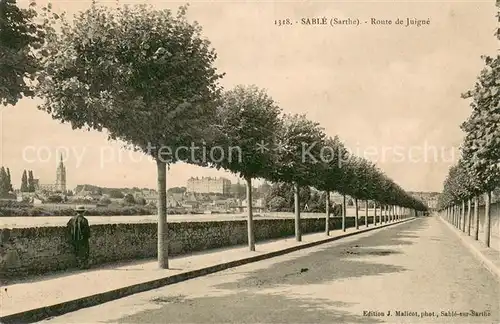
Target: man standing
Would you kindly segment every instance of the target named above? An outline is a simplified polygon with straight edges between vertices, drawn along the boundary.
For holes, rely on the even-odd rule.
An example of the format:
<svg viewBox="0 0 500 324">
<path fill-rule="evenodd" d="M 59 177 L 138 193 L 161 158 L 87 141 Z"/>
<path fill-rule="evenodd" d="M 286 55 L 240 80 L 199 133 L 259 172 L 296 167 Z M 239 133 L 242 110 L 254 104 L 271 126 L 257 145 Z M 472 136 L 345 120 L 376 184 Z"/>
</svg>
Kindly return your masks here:
<svg viewBox="0 0 500 324">
<path fill-rule="evenodd" d="M 84 216 L 86 211 L 84 206 L 77 206 L 76 211 L 77 215 L 72 217 L 67 223 L 68 233 L 70 237 L 70 242 L 73 248 L 77 263 L 79 267 L 83 269 L 87 269 L 89 265 L 88 263 L 89 257 L 89 247 L 90 227 L 88 221 Z"/>
</svg>

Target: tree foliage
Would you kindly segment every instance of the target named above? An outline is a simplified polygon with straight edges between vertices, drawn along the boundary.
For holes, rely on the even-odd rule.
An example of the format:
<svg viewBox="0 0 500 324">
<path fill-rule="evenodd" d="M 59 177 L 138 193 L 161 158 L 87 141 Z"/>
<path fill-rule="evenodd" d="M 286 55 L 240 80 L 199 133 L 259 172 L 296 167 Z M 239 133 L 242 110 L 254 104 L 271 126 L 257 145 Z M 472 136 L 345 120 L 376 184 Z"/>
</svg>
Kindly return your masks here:
<svg viewBox="0 0 500 324">
<path fill-rule="evenodd" d="M 293 210 L 294 206 L 294 191 L 293 184 L 285 182 L 279 182 L 273 184 L 268 192 L 265 196 L 265 201 L 267 202 L 267 206 L 273 211 L 289 211 Z M 301 211 L 310 201 L 311 197 L 311 188 L 308 186 L 302 186 L 299 190 L 299 199 L 301 207 Z"/>
<path fill-rule="evenodd" d="M 220 167 L 237 174 L 244 178 L 268 177 L 271 172 L 272 158 L 271 150 L 275 145 L 276 136 L 275 131 L 280 125 L 280 118 L 281 110 L 271 97 L 265 91 L 253 85 L 249 86 L 238 85 L 233 89 L 225 92 L 222 97 L 221 104 L 218 108 L 217 118 L 219 127 L 223 132 L 221 139 L 216 144 L 224 149 L 224 157 L 220 162 L 214 163 L 216 167 Z"/>
<path fill-rule="evenodd" d="M 184 149 L 194 142 L 201 146 L 208 130 L 214 123 L 216 101 L 220 91 L 217 81 L 222 77 L 212 65 L 217 57 L 208 40 L 202 39 L 200 26 L 196 23 L 189 23 L 186 17 L 187 6 L 181 7 L 176 15 L 169 10 L 155 10 L 150 6 L 138 5 L 116 8 L 93 6 L 77 15 L 72 24 L 61 18 L 62 26 L 61 32 L 49 32 L 44 49 L 50 54 L 42 60 L 44 69 L 40 75 L 39 94 L 45 100 L 40 108 L 62 122 L 69 122 L 74 129 L 85 128 L 101 131 L 106 129 L 111 139 L 122 140 L 133 148 L 168 163 L 191 159 L 190 151 Z"/>
<path fill-rule="evenodd" d="M 10 185 L 8 175 L 5 168 L 2 166 L 0 169 L 0 197 L 4 197 L 9 194 L 10 189 Z"/>
<path fill-rule="evenodd" d="M 470 117 L 460 126 L 466 135 L 462 149 L 463 162 L 469 173 L 475 180 L 475 186 L 478 191 L 491 191 L 499 184 L 500 174 L 499 164 L 500 160 L 500 55 L 495 58 L 484 57 L 485 67 L 481 72 L 473 89 L 463 94 L 464 98 L 471 99 L 471 105 L 472 111 Z"/>
<path fill-rule="evenodd" d="M 210 43 L 202 38 L 200 25 L 187 21 L 185 6 L 176 13 L 167 10 L 157 10 L 149 6 L 135 6 L 116 8 L 92 6 L 75 17 L 73 22 L 67 21 L 64 16 L 47 16 L 41 61 L 37 90 L 44 103 L 39 108 L 58 120 L 72 125 L 74 129 L 83 128 L 107 132 L 110 138 L 119 140 L 159 161 L 164 161 L 168 164 L 180 161 L 226 169 L 248 179 L 261 178 L 281 183 L 270 188 L 268 204 L 293 207 L 292 183 L 300 186 L 300 202 L 303 207 L 311 198 L 311 186 L 323 191 L 336 191 L 361 199 L 371 199 L 384 203 L 424 210 L 423 204 L 412 197 L 368 161 L 350 154 L 338 137 L 328 138 L 318 123 L 308 120 L 305 115 L 287 114 L 281 117 L 281 109 L 265 91 L 255 86 L 239 86 L 223 93 L 218 81 L 223 76 L 213 67 L 217 56 Z M 213 148 L 222 146 L 225 157 L 221 160 L 207 160 L 203 153 L 186 150 L 189 146 Z M 231 147 L 237 147 L 241 155 L 232 160 L 228 160 Z M 324 194 L 317 194 L 313 200 L 316 205 L 324 204 Z M 166 178 L 159 169 L 159 183 Z M 55 24 L 61 24 L 61 28 L 55 29 Z M 159 207 L 167 204 L 161 201 Z"/>
<path fill-rule="evenodd" d="M 28 192 L 35 192 L 35 186 L 33 172 L 34 171 L 30 170 L 28 172 L 28 180 L 27 178 L 28 186 Z"/>
<path fill-rule="evenodd" d="M 321 148 L 324 142 L 326 136 L 323 130 L 318 123 L 308 120 L 305 115 L 291 114 L 287 114 L 282 117 L 282 121 L 279 127 L 276 131 L 277 144 L 277 148 L 274 153 L 273 166 L 273 171 L 270 175 L 271 180 L 283 181 L 290 183 L 296 183 L 301 186 L 308 185 L 314 185 L 317 180 L 321 175 Z"/>
<path fill-rule="evenodd" d="M 461 128 L 465 132 L 464 140 L 461 146 L 461 158 L 458 163 L 451 167 L 443 185 L 443 192 L 439 198 L 439 208 L 449 207 L 457 203 L 461 200 L 480 196 L 481 193 L 494 191 L 500 184 L 500 54 L 495 57 L 483 56 L 484 64 L 472 89 L 462 94 L 462 98 L 470 100 L 471 113 L 467 120 L 462 123 Z M 499 27 L 494 34 L 500 40 Z M 498 11 L 496 17 L 500 20 Z"/>
<path fill-rule="evenodd" d="M 23 192 L 28 192 L 29 190 L 28 183 L 28 179 L 26 170 L 24 170 L 22 176 L 21 180 L 21 184 L 20 191 Z"/>
<path fill-rule="evenodd" d="M 38 50 L 44 43 L 46 32 L 46 24 L 42 21 L 38 21 L 39 15 L 35 9 L 37 4 L 33 1 L 31 2 L 29 8 L 20 8 L 17 4 L 17 0 L 2 0 L 0 3 L 0 103 L 3 105 L 15 105 L 23 96 L 34 97 L 33 84 L 37 73 L 41 68 Z M 50 3 L 48 8 L 42 8 L 46 13 L 50 8 Z"/>
</svg>

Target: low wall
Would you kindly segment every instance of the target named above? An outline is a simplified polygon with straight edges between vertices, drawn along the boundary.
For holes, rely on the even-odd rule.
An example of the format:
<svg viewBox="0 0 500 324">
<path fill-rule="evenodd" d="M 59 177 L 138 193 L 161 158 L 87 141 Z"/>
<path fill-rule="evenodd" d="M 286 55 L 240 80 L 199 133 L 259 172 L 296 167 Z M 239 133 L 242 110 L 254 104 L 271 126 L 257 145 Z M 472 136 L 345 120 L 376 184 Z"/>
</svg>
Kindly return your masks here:
<svg viewBox="0 0 500 324">
<path fill-rule="evenodd" d="M 0 229 L 0 278 L 17 278 L 69 269 L 75 267 L 75 261 L 66 237 L 66 227 L 40 227 L 36 228 Z M 90 261 L 92 265 L 157 257 L 157 223 L 143 223 L 141 224 L 117 224 L 91 225 L 91 231 L 90 248 L 91 252 Z M 188 222 L 169 223 L 169 255 L 179 255 L 197 251 L 246 244 L 247 240 L 247 221 L 234 221 Z M 255 242 L 286 237 L 294 235 L 294 219 L 265 219 L 255 221 Z M 324 231 L 325 222 L 324 218 L 301 219 L 302 234 Z M 330 219 L 330 229 L 336 229 L 341 228 L 341 217 L 335 217 Z M 346 217 L 346 227 L 354 227 L 354 217 Z M 359 225 L 364 225 L 364 217 L 360 217 Z M 373 217 L 368 217 L 369 224 L 373 223 Z"/>
<path fill-rule="evenodd" d="M 491 205 L 490 240 L 491 247 L 500 251 L 500 203 L 495 203 Z M 484 243 L 485 241 L 485 234 L 484 230 L 485 220 L 485 206 L 483 205 L 478 207 L 479 225 L 479 240 Z M 475 233 L 475 225 L 476 223 L 474 219 L 474 205 L 472 205 L 471 212 L 472 214 L 471 233 Z M 465 225 L 468 226 L 468 224 Z"/>
</svg>

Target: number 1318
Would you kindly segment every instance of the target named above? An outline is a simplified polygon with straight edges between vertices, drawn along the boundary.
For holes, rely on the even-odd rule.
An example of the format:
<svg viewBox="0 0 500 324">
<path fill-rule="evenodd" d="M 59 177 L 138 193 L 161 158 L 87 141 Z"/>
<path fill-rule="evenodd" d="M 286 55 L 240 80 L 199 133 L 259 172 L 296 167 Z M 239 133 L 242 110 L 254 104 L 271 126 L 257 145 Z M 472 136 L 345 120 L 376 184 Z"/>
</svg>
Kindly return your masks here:
<svg viewBox="0 0 500 324">
<path fill-rule="evenodd" d="M 291 20 L 287 18 L 288 19 L 280 20 L 275 20 L 275 25 L 279 26 L 288 25 L 292 25 L 292 24 Z"/>
</svg>

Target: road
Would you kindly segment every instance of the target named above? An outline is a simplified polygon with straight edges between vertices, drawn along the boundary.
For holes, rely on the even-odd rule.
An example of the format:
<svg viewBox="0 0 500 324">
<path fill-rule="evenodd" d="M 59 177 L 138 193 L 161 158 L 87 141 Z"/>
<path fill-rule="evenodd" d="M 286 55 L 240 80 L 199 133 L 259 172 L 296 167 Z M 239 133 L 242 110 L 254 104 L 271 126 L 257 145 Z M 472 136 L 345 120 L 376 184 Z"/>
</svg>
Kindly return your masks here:
<svg viewBox="0 0 500 324">
<path fill-rule="evenodd" d="M 243 266 L 132 296 L 44 321 L 44 323 L 500 323 L 500 290 L 498 281 L 466 251 L 457 237 L 436 218 L 428 217 L 297 252 L 283 256 Z M 465 313 L 461 316 L 444 316 L 454 311 Z M 415 312 L 415 316 L 409 314 L 397 316 L 397 312 Z M 472 310 L 478 313 L 483 312 L 481 316 L 471 316 Z M 422 317 L 422 312 L 429 312 L 430 317 Z"/>
</svg>

